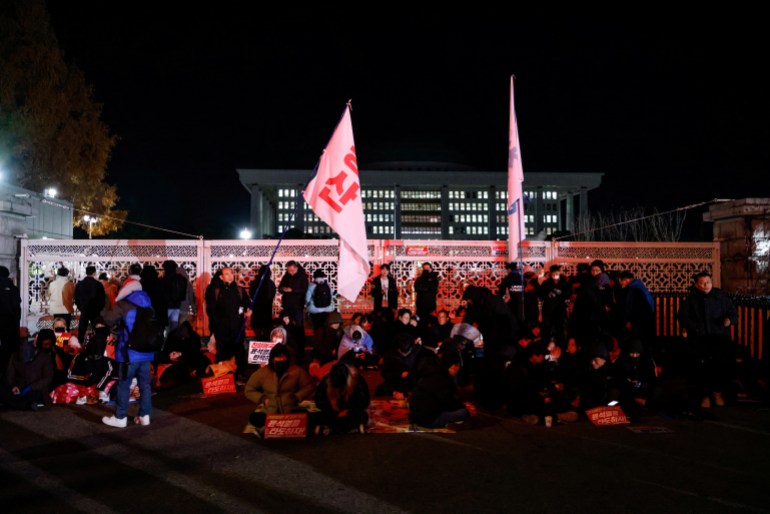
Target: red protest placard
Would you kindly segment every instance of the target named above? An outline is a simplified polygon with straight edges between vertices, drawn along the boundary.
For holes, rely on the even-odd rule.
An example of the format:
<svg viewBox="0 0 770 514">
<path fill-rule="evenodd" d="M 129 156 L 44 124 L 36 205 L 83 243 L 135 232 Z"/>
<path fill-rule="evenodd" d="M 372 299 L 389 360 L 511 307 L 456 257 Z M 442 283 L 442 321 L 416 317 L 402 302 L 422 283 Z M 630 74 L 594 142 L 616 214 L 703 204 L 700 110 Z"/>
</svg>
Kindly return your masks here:
<svg viewBox="0 0 770 514">
<path fill-rule="evenodd" d="M 630 424 L 626 416 L 620 406 L 603 406 L 587 410 L 586 414 L 591 422 L 595 425 L 600 426 L 604 426 L 626 424 Z"/>
<path fill-rule="evenodd" d="M 227 374 L 219 377 L 201 378 L 203 394 L 205 396 L 209 396 L 227 393 L 235 393 L 236 391 L 234 376 L 231 372 Z"/>
<path fill-rule="evenodd" d="M 268 414 L 265 421 L 264 436 L 265 439 L 289 438 L 305 438 L 307 431 L 307 413 L 293 413 L 291 414 Z"/>
<path fill-rule="evenodd" d="M 248 341 L 248 364 L 255 364 L 266 365 L 268 362 L 270 352 L 276 343 L 272 342 L 254 341 Z"/>
<path fill-rule="evenodd" d="M 406 256 L 428 256 L 428 246 L 406 246 Z"/>
</svg>

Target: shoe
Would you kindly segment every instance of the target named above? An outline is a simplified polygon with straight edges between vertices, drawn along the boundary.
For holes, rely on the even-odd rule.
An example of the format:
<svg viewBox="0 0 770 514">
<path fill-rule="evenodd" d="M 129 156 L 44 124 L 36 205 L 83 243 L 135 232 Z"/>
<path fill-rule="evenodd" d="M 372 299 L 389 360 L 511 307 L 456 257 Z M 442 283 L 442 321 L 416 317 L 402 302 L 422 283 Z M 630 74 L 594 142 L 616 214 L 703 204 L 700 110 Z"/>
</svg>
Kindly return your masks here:
<svg viewBox="0 0 770 514">
<path fill-rule="evenodd" d="M 150 424 L 150 417 L 149 415 L 146 415 L 142 416 L 136 416 L 134 419 L 134 423 L 138 425 L 145 426 L 151 425 Z"/>
<path fill-rule="evenodd" d="M 521 418 L 524 422 L 525 424 L 532 425 L 537 425 L 539 422 L 539 417 L 536 415 L 525 415 L 521 416 Z"/>
<path fill-rule="evenodd" d="M 718 407 L 724 407 L 725 403 L 723 398 L 721 392 L 713 392 L 712 395 L 714 400 L 714 404 Z"/>
<path fill-rule="evenodd" d="M 106 403 L 110 401 L 110 399 L 109 394 L 104 391 L 100 391 L 99 394 L 99 401 Z"/>
<path fill-rule="evenodd" d="M 315 435 L 318 436 L 328 436 L 331 432 L 329 427 L 324 425 L 317 425 L 314 430 Z"/>
<path fill-rule="evenodd" d="M 34 402 L 29 405 L 30 410 L 34 411 L 38 411 L 43 409 L 47 406 L 43 403 L 40 403 Z"/>
<path fill-rule="evenodd" d="M 79 397 L 78 397 L 75 403 L 77 404 L 75 405 L 84 405 L 87 403 L 87 399 L 86 396 L 81 396 Z"/>
<path fill-rule="evenodd" d="M 703 409 L 707 409 L 711 408 L 711 403 L 710 398 L 709 396 L 705 396 L 702 401 L 700 405 L 701 408 Z"/>
<path fill-rule="evenodd" d="M 556 416 L 558 421 L 564 423 L 571 423 L 575 422 L 579 420 L 579 414 L 574 411 L 565 411 L 567 412 L 559 413 Z"/>
<path fill-rule="evenodd" d="M 127 425 L 127 418 L 123 418 L 121 419 L 117 418 L 113 415 L 114 416 L 106 417 L 106 416 L 102 418 L 102 422 L 107 425 L 118 428 L 125 428 Z"/>
</svg>

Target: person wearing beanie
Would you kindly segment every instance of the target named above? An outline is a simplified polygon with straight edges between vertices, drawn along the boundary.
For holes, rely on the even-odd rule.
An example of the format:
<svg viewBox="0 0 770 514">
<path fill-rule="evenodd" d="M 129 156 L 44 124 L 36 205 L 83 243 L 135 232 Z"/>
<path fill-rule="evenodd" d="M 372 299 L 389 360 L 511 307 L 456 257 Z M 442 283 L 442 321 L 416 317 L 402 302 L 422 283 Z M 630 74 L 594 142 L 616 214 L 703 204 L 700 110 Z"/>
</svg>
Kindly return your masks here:
<svg viewBox="0 0 770 514">
<path fill-rule="evenodd" d="M 66 323 L 66 328 L 69 332 L 74 306 L 75 285 L 69 278 L 69 270 L 63 266 L 57 270 L 56 278 L 48 284 L 48 312 L 55 318 L 63 318 Z"/>
</svg>

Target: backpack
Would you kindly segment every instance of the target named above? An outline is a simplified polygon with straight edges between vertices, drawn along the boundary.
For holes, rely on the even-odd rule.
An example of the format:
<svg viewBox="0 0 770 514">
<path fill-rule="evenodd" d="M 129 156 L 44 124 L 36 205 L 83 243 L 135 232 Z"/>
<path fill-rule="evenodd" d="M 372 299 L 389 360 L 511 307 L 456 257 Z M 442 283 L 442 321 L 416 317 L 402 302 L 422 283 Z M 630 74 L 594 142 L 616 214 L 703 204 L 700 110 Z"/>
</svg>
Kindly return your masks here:
<svg viewBox="0 0 770 514">
<path fill-rule="evenodd" d="M 165 342 L 164 335 L 164 326 L 156 317 L 152 308 L 145 308 L 136 306 L 135 311 L 135 316 L 133 325 L 128 334 L 127 343 L 127 347 L 131 350 L 139 352 L 158 352 L 162 350 Z"/>
<path fill-rule="evenodd" d="M 313 304 L 317 307 L 327 307 L 331 304 L 332 296 L 330 287 L 326 281 L 316 285 L 312 296 Z"/>
</svg>

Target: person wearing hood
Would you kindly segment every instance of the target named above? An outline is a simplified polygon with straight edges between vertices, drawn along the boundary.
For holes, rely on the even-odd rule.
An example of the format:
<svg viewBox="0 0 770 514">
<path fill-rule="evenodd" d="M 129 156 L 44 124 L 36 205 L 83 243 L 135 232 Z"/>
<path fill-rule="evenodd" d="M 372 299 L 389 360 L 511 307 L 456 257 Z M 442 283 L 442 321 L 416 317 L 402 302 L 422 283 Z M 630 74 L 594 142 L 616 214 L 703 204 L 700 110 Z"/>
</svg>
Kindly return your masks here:
<svg viewBox="0 0 770 514">
<path fill-rule="evenodd" d="M 622 288 L 619 301 L 623 314 L 625 339 L 641 339 L 644 344 L 651 344 L 655 335 L 655 305 L 653 297 L 642 281 L 636 278 L 631 271 L 625 270 L 619 274 L 619 280 Z"/>
<path fill-rule="evenodd" d="M 273 319 L 273 306 L 276 293 L 276 286 L 271 277 L 272 273 L 269 266 L 262 265 L 254 279 L 249 283 L 249 294 L 252 304 L 252 314 L 250 318 L 250 323 L 257 340 L 264 340 L 270 332 Z"/>
<path fill-rule="evenodd" d="M 48 311 L 55 318 L 61 318 L 65 320 L 67 331 L 69 331 L 74 307 L 75 284 L 69 278 L 69 270 L 63 266 L 57 270 L 57 274 L 55 278 L 48 286 Z"/>
<path fill-rule="evenodd" d="M 123 299 L 116 302 L 115 306 L 109 310 L 105 309 L 102 314 L 105 324 L 113 328 L 115 351 L 115 359 L 119 366 L 116 400 L 116 410 L 114 416 L 106 416 L 102 418 L 102 423 L 118 428 L 125 428 L 127 424 L 128 407 L 132 380 L 136 378 L 140 394 L 138 415 L 134 419 L 134 423 L 145 426 L 150 424 L 150 416 L 152 409 L 151 364 L 155 356 L 153 352 L 142 352 L 134 350 L 128 347 L 128 337 L 137 318 L 137 308 L 152 309 L 152 303 L 149 296 L 145 291 L 139 290 L 131 293 Z"/>
<path fill-rule="evenodd" d="M 244 394 L 247 399 L 257 405 L 256 409 L 249 417 L 249 423 L 257 436 L 261 436 L 263 432 L 267 414 L 285 414 L 294 412 L 300 409 L 299 404 L 312 396 L 314 389 L 314 384 L 311 378 L 303 368 L 291 362 L 291 356 L 288 348 L 281 344 L 276 344 L 270 352 L 267 366 L 263 366 L 250 376 L 245 386 Z"/>
<path fill-rule="evenodd" d="M 334 311 L 328 315 L 325 326 L 318 329 L 314 332 L 313 346 L 309 368 L 310 375 L 317 379 L 321 379 L 326 375 L 337 360 L 337 352 L 342 338 L 344 334 L 342 327 L 343 318 L 338 312 Z"/>
<path fill-rule="evenodd" d="M 682 334 L 693 357 L 696 374 L 695 380 L 701 397 L 701 408 L 710 408 L 712 398 L 716 406 L 724 406 L 723 393 L 734 377 L 736 349 L 730 335 L 730 329 L 737 321 L 737 312 L 732 301 L 721 289 L 713 287 L 711 275 L 704 271 L 693 276 L 694 282 L 689 294 L 678 312 L 678 316 L 682 329 Z"/>
<path fill-rule="evenodd" d="M 338 350 L 338 358 L 342 359 L 347 353 L 351 351 L 357 354 L 356 359 L 363 359 L 367 356 L 373 359 L 374 347 L 373 340 L 366 330 L 358 325 L 349 325 L 344 330 Z"/>
<path fill-rule="evenodd" d="M 56 340 L 54 332 L 50 329 L 42 329 L 35 338 L 34 342 L 29 340 L 23 342 L 19 350 L 12 355 L 6 371 L 4 384 L 0 388 L 0 405 L 13 409 L 22 410 L 37 410 L 49 403 L 48 390 L 53 378 L 53 367 L 51 353 Z"/>
<path fill-rule="evenodd" d="M 314 402 L 317 408 L 322 411 L 316 416 L 316 435 L 332 433 L 348 433 L 356 429 L 361 434 L 365 433 L 368 420 L 367 409 L 370 403 L 370 397 L 369 388 L 364 377 L 356 366 L 343 362 L 337 362 L 330 371 L 319 383 L 315 390 Z"/>
<path fill-rule="evenodd" d="M 651 401 L 656 400 L 660 394 L 657 380 L 655 363 L 646 351 L 642 341 L 638 339 L 632 339 L 623 344 L 621 356 L 613 366 L 615 371 L 611 387 L 614 391 L 611 396 L 618 399 L 623 410 L 629 417 L 634 416 L 640 407 L 645 406 Z"/>
<path fill-rule="evenodd" d="M 320 269 L 316 269 L 313 274 L 313 280 L 310 284 L 306 292 L 305 301 L 312 324 L 314 330 L 324 326 L 328 314 L 335 310 L 333 298 L 333 293 L 327 280 L 326 274 Z"/>
</svg>

